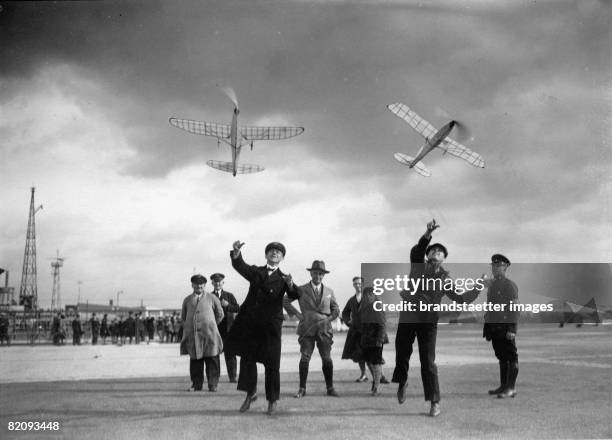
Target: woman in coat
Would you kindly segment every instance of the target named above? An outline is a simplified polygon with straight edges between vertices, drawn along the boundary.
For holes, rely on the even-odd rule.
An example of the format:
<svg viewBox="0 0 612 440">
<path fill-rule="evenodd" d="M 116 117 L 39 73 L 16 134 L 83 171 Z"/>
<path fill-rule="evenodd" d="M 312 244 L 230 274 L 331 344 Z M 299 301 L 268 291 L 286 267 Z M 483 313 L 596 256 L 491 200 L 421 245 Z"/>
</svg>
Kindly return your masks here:
<svg viewBox="0 0 612 440">
<path fill-rule="evenodd" d="M 342 355 L 342 359 L 350 359 L 354 362 L 358 363 L 360 368 L 361 374 L 354 382 L 364 382 L 368 380 L 366 373 L 361 344 L 361 323 L 359 313 L 362 297 L 362 285 L 363 279 L 357 276 L 352 279 L 355 293 L 349 300 L 343 310 L 341 316 L 343 323 L 349 327 L 346 338 Z"/>
<path fill-rule="evenodd" d="M 361 346 L 364 360 L 367 364 L 373 376 L 372 393 L 373 396 L 378 395 L 379 387 L 382 375 L 382 367 L 384 360 L 382 355 L 383 349 L 383 345 L 389 342 L 386 330 L 386 317 L 383 311 L 376 311 L 374 308 L 374 303 L 377 299 L 373 292 L 373 287 L 366 287 L 363 292 L 361 306 L 359 310 L 361 323 Z"/>
</svg>

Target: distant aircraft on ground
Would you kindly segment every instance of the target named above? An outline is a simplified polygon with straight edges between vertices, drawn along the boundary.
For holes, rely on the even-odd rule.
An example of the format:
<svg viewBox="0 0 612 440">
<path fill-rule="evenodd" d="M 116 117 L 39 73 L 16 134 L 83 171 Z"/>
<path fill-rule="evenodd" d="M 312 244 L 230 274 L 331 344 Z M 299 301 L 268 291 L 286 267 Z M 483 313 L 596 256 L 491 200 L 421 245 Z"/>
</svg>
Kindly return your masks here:
<svg viewBox="0 0 612 440">
<path fill-rule="evenodd" d="M 454 128 L 460 129 L 462 124 L 454 119 L 438 130 L 403 103 L 395 103 L 387 106 L 388 109 L 396 115 L 407 122 L 410 126 L 425 138 L 425 143 L 419 150 L 414 158 L 403 153 L 396 152 L 394 156 L 397 161 L 413 169 L 420 174 L 427 177 L 431 176 L 431 173 L 421 161 L 424 157 L 437 147 L 450 154 L 463 159 L 474 166 L 484 168 L 485 163 L 481 155 L 474 152 L 452 139 L 447 137 Z"/>
<path fill-rule="evenodd" d="M 234 110 L 231 124 L 224 124 L 183 119 L 171 117 L 169 121 L 171 125 L 194 134 L 216 137 L 218 141 L 226 142 L 232 149 L 232 162 L 226 162 L 208 159 L 207 165 L 218 170 L 233 173 L 233 175 L 259 172 L 264 170 L 263 166 L 252 164 L 239 164 L 238 162 L 242 147 L 250 142 L 251 150 L 253 149 L 253 140 L 278 140 L 290 138 L 299 135 L 304 131 L 304 127 L 269 127 L 239 126 L 237 121 L 239 112 L 238 103 L 233 90 L 227 88 L 225 91 L 234 104 Z"/>
</svg>

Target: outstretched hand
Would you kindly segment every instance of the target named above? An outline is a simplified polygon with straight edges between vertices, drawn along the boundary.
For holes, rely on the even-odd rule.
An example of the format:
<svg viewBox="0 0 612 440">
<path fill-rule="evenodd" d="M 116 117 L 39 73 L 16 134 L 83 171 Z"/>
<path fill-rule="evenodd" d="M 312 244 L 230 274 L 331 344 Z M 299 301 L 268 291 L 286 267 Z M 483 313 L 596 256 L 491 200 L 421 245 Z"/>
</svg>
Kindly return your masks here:
<svg viewBox="0 0 612 440">
<path fill-rule="evenodd" d="M 440 227 L 440 225 L 436 223 L 436 221 L 435 219 L 431 219 L 433 220 L 427 223 L 427 231 L 430 233 L 434 231 L 436 229 Z"/>
<path fill-rule="evenodd" d="M 241 240 L 238 240 L 233 243 L 233 257 L 237 259 L 241 252 L 241 247 L 244 246 L 245 243 L 240 241 Z"/>
</svg>

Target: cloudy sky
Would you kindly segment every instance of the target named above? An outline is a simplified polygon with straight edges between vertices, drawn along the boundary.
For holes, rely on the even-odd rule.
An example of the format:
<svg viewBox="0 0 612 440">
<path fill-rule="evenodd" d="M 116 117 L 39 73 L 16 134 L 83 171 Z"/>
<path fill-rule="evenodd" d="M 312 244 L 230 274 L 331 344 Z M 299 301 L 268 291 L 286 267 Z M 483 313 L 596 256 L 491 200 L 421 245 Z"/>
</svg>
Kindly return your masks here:
<svg viewBox="0 0 612 440">
<path fill-rule="evenodd" d="M 10 271 L 10 284 L 19 291 L 31 188 L 36 186 L 36 203 L 45 206 L 36 216 L 39 304 L 50 306 L 52 282 L 50 262 L 57 249 L 66 259 L 61 273 L 62 303 L 75 303 L 81 280 L 81 300 L 104 304 L 121 290 L 120 305 L 177 306 L 190 289 L 188 278 L 196 271 L 207 275 L 219 271 L 227 274 L 226 287 L 243 299 L 248 285 L 231 269 L 228 252 L 234 239 L 245 241 L 245 261 L 261 265 L 266 242 L 281 240 L 289 249 L 283 266 L 299 283 L 308 281 L 306 269 L 314 259 L 324 259 L 331 272 L 325 280 L 343 305 L 351 293 L 351 280 L 363 262 L 406 262 L 411 248 L 433 216 L 441 225 L 434 238 L 447 244 L 452 262 L 486 262 L 492 252 L 503 252 L 516 262 L 612 262 L 610 198 L 612 103 L 610 2 L 588 1 L 427 2 L 405 1 L 271 1 L 3 2 L 0 19 L 0 180 L 3 189 L 0 207 L 0 266 Z M 293 125 L 306 127 L 303 135 L 286 141 L 256 142 L 253 151 L 245 149 L 242 160 L 267 167 L 263 173 L 235 177 L 209 168 L 205 160 L 230 160 L 229 147 L 169 126 L 169 116 L 229 123 L 233 106 L 220 89 L 228 85 L 237 92 L 243 125 Z M 452 117 L 467 122 L 473 138 L 465 144 L 485 157 L 487 168 L 477 169 L 460 160 L 434 152 L 424 160 L 434 176 L 425 179 L 392 159 L 395 151 L 414 154 L 423 142 L 410 127 L 385 109 L 389 103 L 404 102 L 438 128 Z"/>
</svg>

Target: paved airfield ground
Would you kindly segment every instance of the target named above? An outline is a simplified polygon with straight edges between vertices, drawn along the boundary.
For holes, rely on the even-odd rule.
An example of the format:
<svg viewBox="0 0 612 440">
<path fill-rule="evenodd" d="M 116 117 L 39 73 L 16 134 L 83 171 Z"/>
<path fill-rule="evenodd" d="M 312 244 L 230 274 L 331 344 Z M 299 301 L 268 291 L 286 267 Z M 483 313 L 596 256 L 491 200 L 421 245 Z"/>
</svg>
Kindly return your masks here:
<svg viewBox="0 0 612 440">
<path fill-rule="evenodd" d="M 438 363 L 442 396 L 442 415 L 435 419 L 425 416 L 428 408 L 423 400 L 418 357 L 412 362 L 408 400 L 400 406 L 395 398 L 396 385 L 386 385 L 378 398 L 369 396 L 370 383 L 353 383 L 358 373 L 354 363 L 339 360 L 345 334 L 337 334 L 334 346 L 336 387 L 341 398 L 326 397 L 318 356 L 312 360 L 307 396 L 299 401 L 291 396 L 297 389 L 298 345 L 294 334 L 284 334 L 279 412 L 271 418 L 265 415 L 266 406 L 263 391 L 263 367 L 259 368 L 260 398 L 246 415 L 237 411 L 245 395 L 227 382 L 224 367 L 218 393 L 188 393 L 188 358 L 178 356 L 178 344 L 163 344 L 116 346 L 16 346 L 0 348 L 0 438 L 76 438 L 99 439 L 169 438 L 173 439 L 228 438 L 249 438 L 296 439 L 323 436 L 330 439 L 395 438 L 612 438 L 612 326 L 522 327 L 517 340 L 520 362 L 517 398 L 502 400 L 487 395 L 486 390 L 498 384 L 498 369 L 490 345 L 481 339 L 481 326 L 441 326 L 438 335 Z M 61 422 L 62 432 L 8 432 L 9 421 L 50 421 Z M 393 341 L 385 350 L 385 375 L 391 377 L 394 360 Z"/>
</svg>

